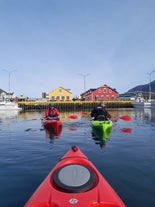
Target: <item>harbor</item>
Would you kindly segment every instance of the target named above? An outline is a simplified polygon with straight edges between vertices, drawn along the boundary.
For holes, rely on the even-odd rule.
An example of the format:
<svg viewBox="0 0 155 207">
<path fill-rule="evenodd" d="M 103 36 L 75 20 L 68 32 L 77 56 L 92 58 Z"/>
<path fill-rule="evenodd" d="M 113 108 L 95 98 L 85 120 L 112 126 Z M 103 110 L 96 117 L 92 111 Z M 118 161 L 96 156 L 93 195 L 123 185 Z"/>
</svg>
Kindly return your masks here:
<svg viewBox="0 0 155 207">
<path fill-rule="evenodd" d="M 76 145 L 84 152 L 114 189 L 121 198 L 127 207 L 139 206 L 144 207 L 154 207 L 155 201 L 154 195 L 155 193 L 154 183 L 155 161 L 154 153 L 155 141 L 154 137 L 155 125 L 155 116 L 154 111 L 147 109 L 142 110 L 133 108 L 129 109 L 112 109 L 112 115 L 118 114 L 118 116 L 127 115 L 131 116 L 133 120 L 129 122 L 120 119 L 114 123 L 112 134 L 104 143 L 102 141 L 94 139 L 90 124 L 90 120 L 88 116 L 79 114 L 77 120 L 68 119 L 68 115 L 73 112 L 61 113 L 62 127 L 62 131 L 56 136 L 43 129 L 40 118 L 44 116 L 44 112 L 17 112 L 13 114 L 8 113 L 0 117 L 1 129 L 0 138 L 1 142 L 0 149 L 1 150 L 0 175 L 2 188 L 0 188 L 1 200 L 1 206 L 6 207 L 14 206 L 23 207 L 26 202 L 35 190 L 41 183 L 58 161 L 68 150 L 71 146 Z"/>
</svg>

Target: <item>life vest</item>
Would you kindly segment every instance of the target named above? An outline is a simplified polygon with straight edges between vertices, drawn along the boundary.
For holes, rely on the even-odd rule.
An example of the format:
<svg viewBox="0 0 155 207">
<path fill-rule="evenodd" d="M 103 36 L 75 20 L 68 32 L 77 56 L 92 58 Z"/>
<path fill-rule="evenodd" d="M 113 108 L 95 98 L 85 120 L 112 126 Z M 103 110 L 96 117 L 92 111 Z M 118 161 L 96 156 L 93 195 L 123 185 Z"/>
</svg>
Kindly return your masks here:
<svg viewBox="0 0 155 207">
<path fill-rule="evenodd" d="M 56 113 L 55 109 L 53 107 L 50 111 L 49 109 L 49 113 L 48 116 L 53 117 L 57 116 Z"/>
<path fill-rule="evenodd" d="M 49 107 L 46 111 L 46 114 L 44 115 L 48 116 L 53 117 L 57 116 L 57 113 L 55 108 L 49 109 Z"/>
</svg>

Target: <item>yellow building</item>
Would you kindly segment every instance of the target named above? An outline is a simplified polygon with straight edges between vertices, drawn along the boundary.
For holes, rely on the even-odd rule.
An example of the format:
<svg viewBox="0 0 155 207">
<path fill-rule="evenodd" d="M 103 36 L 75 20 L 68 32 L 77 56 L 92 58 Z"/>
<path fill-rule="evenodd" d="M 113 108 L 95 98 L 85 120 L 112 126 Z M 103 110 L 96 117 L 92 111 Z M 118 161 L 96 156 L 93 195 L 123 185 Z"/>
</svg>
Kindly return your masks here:
<svg viewBox="0 0 155 207">
<path fill-rule="evenodd" d="M 49 99 L 53 101 L 67 101 L 65 100 L 69 101 L 72 100 L 72 94 L 70 90 L 71 89 L 64 89 L 63 87 L 59 87 L 57 88 L 51 92 L 49 94 Z"/>
</svg>

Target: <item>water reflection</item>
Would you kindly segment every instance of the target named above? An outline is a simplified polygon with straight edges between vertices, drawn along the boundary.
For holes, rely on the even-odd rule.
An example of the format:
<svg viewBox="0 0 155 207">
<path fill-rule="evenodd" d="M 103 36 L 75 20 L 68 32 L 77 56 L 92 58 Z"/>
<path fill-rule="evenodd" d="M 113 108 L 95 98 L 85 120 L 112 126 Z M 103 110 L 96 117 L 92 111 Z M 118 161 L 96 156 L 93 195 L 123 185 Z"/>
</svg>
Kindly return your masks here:
<svg viewBox="0 0 155 207">
<path fill-rule="evenodd" d="M 6 119 L 17 118 L 19 113 L 21 113 L 17 110 L 0 110 L 0 119 L 3 120 L 1 119 Z"/>
<path fill-rule="evenodd" d="M 132 133 L 132 128 L 121 128 L 120 131 L 126 133 Z"/>
<path fill-rule="evenodd" d="M 46 138 L 54 139 L 55 138 L 59 138 L 62 132 L 62 125 L 60 125 L 60 126 L 52 128 L 53 127 L 49 128 L 45 128 L 44 127 L 45 131 Z"/>
<path fill-rule="evenodd" d="M 149 108 L 151 109 L 147 108 L 145 109 L 144 110 L 144 114 L 146 119 L 150 120 L 151 122 L 155 122 L 155 109 L 151 108 L 153 109 Z"/>
<path fill-rule="evenodd" d="M 96 135 L 92 133 L 92 137 L 95 142 L 95 144 L 96 144 L 100 146 L 100 148 L 104 148 L 106 145 L 107 140 L 109 140 L 109 137 L 105 138 L 106 139 L 101 139 L 97 137 L 96 136 Z"/>
<path fill-rule="evenodd" d="M 145 122 L 149 122 L 147 121 L 155 123 L 155 109 L 151 108 L 153 109 L 149 108 L 146 108 L 142 109 L 134 109 L 135 117 L 135 119 L 145 120 Z"/>
<path fill-rule="evenodd" d="M 77 130 L 77 123 L 71 123 L 69 127 L 67 128 L 72 131 Z"/>
</svg>

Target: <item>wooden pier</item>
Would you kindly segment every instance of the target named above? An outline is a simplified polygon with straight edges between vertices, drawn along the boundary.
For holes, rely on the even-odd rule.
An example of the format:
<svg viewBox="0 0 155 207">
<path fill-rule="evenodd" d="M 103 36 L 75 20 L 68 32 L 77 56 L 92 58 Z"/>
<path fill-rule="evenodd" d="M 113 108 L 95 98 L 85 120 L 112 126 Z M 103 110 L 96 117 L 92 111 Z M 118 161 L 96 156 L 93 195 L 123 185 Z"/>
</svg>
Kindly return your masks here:
<svg viewBox="0 0 155 207">
<path fill-rule="evenodd" d="M 55 101 L 57 102 L 52 102 L 58 108 L 60 112 L 71 111 L 85 111 L 92 110 L 93 107 L 99 104 L 99 101 L 94 101 L 96 102 L 90 101 L 71 101 L 59 102 Z M 46 109 L 51 102 L 46 102 L 37 101 L 33 102 L 25 101 L 23 102 L 18 102 L 19 107 L 21 107 L 23 111 L 41 111 Z M 133 108 L 133 106 L 132 101 L 104 101 L 105 105 L 106 103 L 106 108 L 110 109 L 111 108 Z"/>
</svg>

